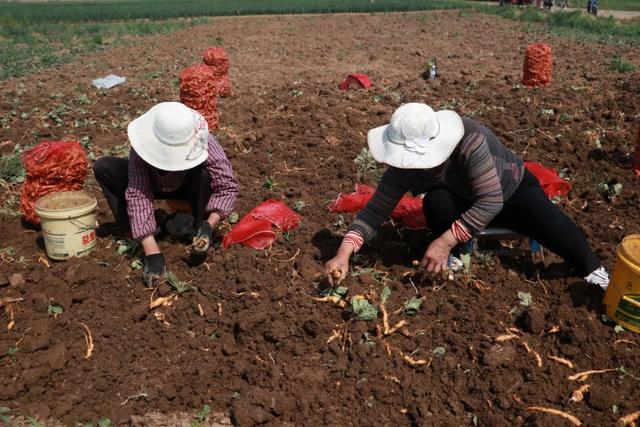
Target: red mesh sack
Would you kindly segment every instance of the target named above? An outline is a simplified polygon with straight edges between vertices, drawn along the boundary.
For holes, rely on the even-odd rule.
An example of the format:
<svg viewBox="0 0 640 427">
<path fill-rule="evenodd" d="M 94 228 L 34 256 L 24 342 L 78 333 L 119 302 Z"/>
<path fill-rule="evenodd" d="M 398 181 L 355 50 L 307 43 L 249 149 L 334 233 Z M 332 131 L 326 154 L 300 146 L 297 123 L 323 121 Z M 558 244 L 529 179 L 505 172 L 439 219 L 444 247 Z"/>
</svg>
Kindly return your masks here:
<svg viewBox="0 0 640 427">
<path fill-rule="evenodd" d="M 423 201 L 421 198 L 404 195 L 392 213 L 391 217 L 409 227 L 409 228 L 420 229 L 426 228 L 426 221 L 423 211 Z M 364 208 L 375 192 L 375 188 L 366 185 L 356 184 L 354 193 L 346 194 L 340 193 L 335 201 L 330 204 L 329 211 L 333 213 L 354 213 L 359 211 Z"/>
<path fill-rule="evenodd" d="M 231 85 L 228 74 L 229 70 L 229 60 L 228 55 L 225 49 L 218 47 L 208 47 L 203 54 L 203 63 L 210 67 L 214 77 L 213 80 L 214 90 L 215 94 L 221 97 L 228 97 L 233 95 Z"/>
<path fill-rule="evenodd" d="M 285 232 L 298 227 L 300 222 L 300 216 L 292 210 L 282 201 L 271 200 L 267 200 L 252 210 L 240 220 L 224 238 L 222 244 L 225 249 L 236 243 L 241 243 L 255 249 L 261 250 L 271 245 L 276 238 L 276 235 L 271 226 L 275 226 Z"/>
<path fill-rule="evenodd" d="M 56 191 L 77 191 L 83 188 L 88 166 L 85 152 L 78 141 L 47 141 L 39 144 L 22 154 L 21 160 L 26 172 L 27 177 L 21 188 L 20 209 L 26 221 L 38 225 L 40 221 L 35 211 L 35 203 L 38 198 Z"/>
<path fill-rule="evenodd" d="M 640 176 L 640 128 L 638 132 L 637 139 L 635 153 L 635 157 L 633 163 L 633 168 L 636 176 Z"/>
<path fill-rule="evenodd" d="M 543 86 L 547 85 L 551 82 L 552 74 L 552 54 L 550 46 L 540 43 L 529 45 L 526 50 L 525 59 L 523 69 L 523 76 L 522 83 L 526 86 Z"/>
<path fill-rule="evenodd" d="M 560 178 L 554 169 L 548 168 L 538 163 L 525 162 L 525 166 L 538 180 L 543 190 L 548 197 L 551 198 L 568 194 L 571 187 L 570 183 Z"/>
<path fill-rule="evenodd" d="M 180 72 L 180 101 L 184 104 L 200 113 L 207 121 L 209 129 L 217 129 L 219 125 L 218 119 L 217 104 L 215 93 L 216 89 L 214 85 L 214 76 L 210 67 L 202 64 L 189 67 Z"/>
</svg>

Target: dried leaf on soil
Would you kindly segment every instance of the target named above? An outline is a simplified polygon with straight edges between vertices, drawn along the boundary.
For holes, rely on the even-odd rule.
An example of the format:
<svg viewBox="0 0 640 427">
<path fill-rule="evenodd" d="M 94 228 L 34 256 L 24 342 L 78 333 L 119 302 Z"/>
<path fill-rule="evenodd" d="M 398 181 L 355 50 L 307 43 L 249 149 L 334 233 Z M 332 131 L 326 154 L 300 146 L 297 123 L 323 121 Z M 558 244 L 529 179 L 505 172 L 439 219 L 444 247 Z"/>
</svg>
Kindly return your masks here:
<svg viewBox="0 0 640 427">
<path fill-rule="evenodd" d="M 567 420 L 576 426 L 581 426 L 582 424 L 578 418 L 573 415 L 556 409 L 536 406 L 527 407 L 527 411 L 534 412 L 539 412 L 557 416 L 561 417 Z"/>
</svg>

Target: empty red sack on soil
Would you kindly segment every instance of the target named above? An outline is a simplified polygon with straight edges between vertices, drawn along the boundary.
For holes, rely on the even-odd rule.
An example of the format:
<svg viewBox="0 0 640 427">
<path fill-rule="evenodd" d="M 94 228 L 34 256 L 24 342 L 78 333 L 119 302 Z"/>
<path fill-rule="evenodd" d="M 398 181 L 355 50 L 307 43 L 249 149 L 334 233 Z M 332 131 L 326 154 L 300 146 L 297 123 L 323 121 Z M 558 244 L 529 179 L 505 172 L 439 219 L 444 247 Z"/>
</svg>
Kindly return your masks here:
<svg viewBox="0 0 640 427">
<path fill-rule="evenodd" d="M 340 90 L 347 90 L 352 85 L 358 86 L 358 87 L 366 89 L 373 87 L 369 78 L 366 74 L 358 73 L 353 73 L 348 75 L 346 79 L 341 82 L 339 86 Z"/>
<path fill-rule="evenodd" d="M 525 166 L 538 180 L 545 194 L 550 198 L 566 195 L 569 191 L 571 187 L 570 183 L 560 178 L 554 169 L 548 168 L 538 163 L 525 162 Z"/>
<path fill-rule="evenodd" d="M 184 104 L 200 113 L 207 121 L 209 129 L 217 129 L 219 125 L 218 120 L 218 116 L 216 94 L 216 88 L 214 84 L 215 78 L 211 68 L 204 64 L 189 67 L 183 70 L 180 74 L 180 101 Z"/>
<path fill-rule="evenodd" d="M 409 227 L 409 228 L 420 229 L 426 228 L 426 221 L 423 211 L 423 200 L 419 197 L 415 197 L 404 195 L 392 213 L 391 217 Z M 375 192 L 375 188 L 366 185 L 356 184 L 354 193 L 346 194 L 340 193 L 335 201 L 329 205 L 329 211 L 333 213 L 354 213 L 359 211 L 364 208 Z"/>
<path fill-rule="evenodd" d="M 529 45 L 526 50 L 525 59 L 523 69 L 523 76 L 522 83 L 526 86 L 543 86 L 547 85 L 551 82 L 552 74 L 552 55 L 551 48 L 546 44 L 541 43 Z"/>
<path fill-rule="evenodd" d="M 271 245 L 276 238 L 276 235 L 271 226 L 275 226 L 285 232 L 297 228 L 300 222 L 300 216 L 288 207 L 284 202 L 275 200 L 267 200 L 252 210 L 240 220 L 224 238 L 222 244 L 225 249 L 236 243 L 241 243 L 255 249 L 261 250 Z"/>
<path fill-rule="evenodd" d="M 38 198 L 55 191 L 77 191 L 83 188 L 88 166 L 86 155 L 84 150 L 78 141 L 46 141 L 35 146 L 21 155 L 21 160 L 26 172 L 27 177 L 21 188 L 20 209 L 26 221 L 38 225 L 40 221 L 35 211 L 35 203 Z"/>
</svg>

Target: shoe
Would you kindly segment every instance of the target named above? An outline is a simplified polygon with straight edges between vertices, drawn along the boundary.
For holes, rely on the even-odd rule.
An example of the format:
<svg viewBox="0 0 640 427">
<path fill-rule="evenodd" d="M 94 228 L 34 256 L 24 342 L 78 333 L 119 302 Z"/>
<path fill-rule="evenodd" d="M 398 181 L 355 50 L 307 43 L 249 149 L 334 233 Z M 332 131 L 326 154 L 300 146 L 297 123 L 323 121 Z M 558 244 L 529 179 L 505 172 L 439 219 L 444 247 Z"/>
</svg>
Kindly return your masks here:
<svg viewBox="0 0 640 427">
<path fill-rule="evenodd" d="M 602 289 L 606 291 L 610 280 L 608 272 L 602 266 L 592 272 L 583 279 L 590 284 L 599 286 Z"/>
</svg>

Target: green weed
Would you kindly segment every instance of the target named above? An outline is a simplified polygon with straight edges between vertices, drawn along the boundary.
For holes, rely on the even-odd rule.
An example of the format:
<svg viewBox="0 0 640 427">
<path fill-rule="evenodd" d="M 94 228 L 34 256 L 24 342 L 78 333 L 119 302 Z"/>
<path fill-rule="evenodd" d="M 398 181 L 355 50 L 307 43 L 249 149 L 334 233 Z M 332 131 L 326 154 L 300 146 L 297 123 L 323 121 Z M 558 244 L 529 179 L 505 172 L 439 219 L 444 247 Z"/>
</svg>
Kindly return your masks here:
<svg viewBox="0 0 640 427">
<path fill-rule="evenodd" d="M 617 56 L 614 56 L 611 61 L 611 68 L 616 71 L 622 73 L 632 72 L 636 70 L 636 66 L 633 64 L 624 60 L 624 59 Z"/>
</svg>

